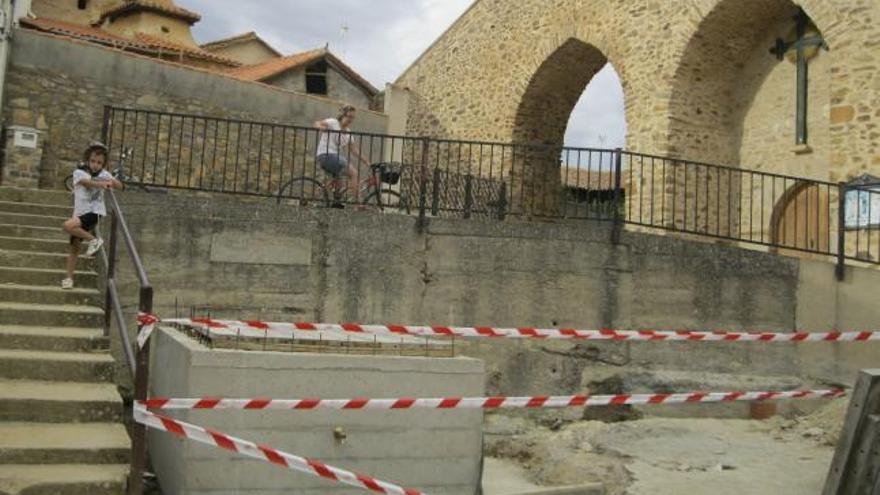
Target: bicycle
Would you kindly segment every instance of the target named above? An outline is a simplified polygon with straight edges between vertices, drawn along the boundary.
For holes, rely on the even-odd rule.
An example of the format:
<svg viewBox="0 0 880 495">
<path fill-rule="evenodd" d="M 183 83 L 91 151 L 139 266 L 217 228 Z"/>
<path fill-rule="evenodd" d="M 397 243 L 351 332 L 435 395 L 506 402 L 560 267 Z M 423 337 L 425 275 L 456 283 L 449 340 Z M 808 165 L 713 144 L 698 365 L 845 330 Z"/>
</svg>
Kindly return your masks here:
<svg viewBox="0 0 880 495">
<path fill-rule="evenodd" d="M 401 175 L 401 165 L 393 162 L 381 162 L 370 165 L 370 175 L 359 183 L 359 192 L 358 197 L 363 199 L 359 205 L 383 211 L 395 211 L 410 214 L 410 207 L 408 198 L 387 186 L 392 186 L 399 183 Z M 284 200 L 297 200 L 300 206 L 309 206 L 313 200 L 326 207 L 342 207 L 346 201 L 348 189 L 346 180 L 334 177 L 330 178 L 324 182 L 308 177 L 302 176 L 291 179 L 281 186 L 277 195 L 277 203 L 281 204 Z"/>
<path fill-rule="evenodd" d="M 111 172 L 114 178 L 123 183 L 123 186 L 128 186 L 129 184 L 133 184 L 146 192 L 151 192 L 147 187 L 143 185 L 138 177 L 125 175 L 124 168 L 125 162 L 129 160 L 133 157 L 133 148 L 131 147 L 124 148 L 117 166 Z M 72 192 L 74 189 L 73 174 L 69 174 L 65 179 L 64 183 L 67 190 Z"/>
</svg>

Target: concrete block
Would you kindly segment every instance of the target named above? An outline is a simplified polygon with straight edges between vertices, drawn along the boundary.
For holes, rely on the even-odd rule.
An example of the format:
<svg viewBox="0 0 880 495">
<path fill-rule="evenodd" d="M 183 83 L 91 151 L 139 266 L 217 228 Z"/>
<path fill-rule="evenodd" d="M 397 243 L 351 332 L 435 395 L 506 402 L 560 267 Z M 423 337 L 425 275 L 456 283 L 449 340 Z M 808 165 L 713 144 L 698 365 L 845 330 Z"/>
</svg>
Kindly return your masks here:
<svg viewBox="0 0 880 495">
<path fill-rule="evenodd" d="M 407 486 L 435 493 L 459 494 L 476 493 L 482 452 L 482 411 L 178 411 L 171 415 L 189 422 Z M 181 397 L 203 396 L 296 398 L 419 397 L 482 395 L 484 379 L 482 361 L 465 358 L 426 358 L 209 350 L 174 329 L 160 329 L 153 343 L 152 396 Z M 179 440 L 161 432 L 149 432 L 154 461 L 164 492 L 182 495 L 216 493 L 236 490 L 262 494 L 301 493 L 330 488 L 334 493 L 356 493 L 341 486 L 329 487 L 324 480 L 314 479 L 204 446 Z M 347 436 L 342 442 L 333 435 L 336 428 L 341 428 Z"/>
</svg>

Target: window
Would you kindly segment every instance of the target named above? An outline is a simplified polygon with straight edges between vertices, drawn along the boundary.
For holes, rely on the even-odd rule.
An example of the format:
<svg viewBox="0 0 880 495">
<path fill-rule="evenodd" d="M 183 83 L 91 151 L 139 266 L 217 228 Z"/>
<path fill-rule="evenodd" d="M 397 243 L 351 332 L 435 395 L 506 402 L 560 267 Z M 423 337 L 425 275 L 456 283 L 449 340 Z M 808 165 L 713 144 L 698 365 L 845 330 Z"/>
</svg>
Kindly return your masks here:
<svg viewBox="0 0 880 495">
<path fill-rule="evenodd" d="M 322 60 L 306 68 L 306 92 L 310 94 L 328 95 L 327 74 L 328 65 L 325 60 Z"/>
<path fill-rule="evenodd" d="M 88 0 L 78 0 L 77 2 L 77 6 L 79 10 L 85 10 L 87 6 Z"/>
<path fill-rule="evenodd" d="M 160 28 L 163 33 L 170 33 L 170 29 L 169 28 L 165 26 L 161 26 L 161 28 Z"/>
</svg>

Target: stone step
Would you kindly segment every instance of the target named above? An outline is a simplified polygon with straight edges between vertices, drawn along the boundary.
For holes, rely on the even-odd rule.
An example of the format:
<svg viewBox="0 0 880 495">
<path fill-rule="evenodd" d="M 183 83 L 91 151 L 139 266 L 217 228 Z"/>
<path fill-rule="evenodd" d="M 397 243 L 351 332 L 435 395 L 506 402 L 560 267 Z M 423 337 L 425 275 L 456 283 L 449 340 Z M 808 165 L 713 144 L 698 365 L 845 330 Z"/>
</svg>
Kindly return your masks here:
<svg viewBox="0 0 880 495">
<path fill-rule="evenodd" d="M 36 304 L 5 302 L 0 302 L 0 325 L 18 325 L 23 324 L 37 326 L 96 328 L 102 327 L 104 320 L 104 311 L 98 307 L 79 305 L 49 304 Z"/>
<path fill-rule="evenodd" d="M 54 269 L 59 270 L 66 269 L 67 254 L 55 253 L 48 253 L 0 249 L 0 266 L 14 266 L 28 268 L 33 268 Z M 99 261 L 94 257 L 85 257 L 81 255 L 78 260 L 77 265 L 78 269 L 86 271 L 94 271 Z"/>
<path fill-rule="evenodd" d="M 98 423 L 67 424 L 13 422 L 2 422 L 0 426 L 0 464 L 10 464 L 43 465 L 77 463 L 90 464 L 124 464 L 129 461 L 130 441 L 124 426 L 120 424 Z"/>
<path fill-rule="evenodd" d="M 7 187 L 0 187 L 0 201 L 33 203 L 50 205 L 63 206 L 72 204 L 72 193 L 65 190 L 30 189 Z"/>
<path fill-rule="evenodd" d="M 13 379 L 88 382 L 108 382 L 112 380 L 115 363 L 110 353 L 60 352 L 0 349 L 0 378 Z"/>
<path fill-rule="evenodd" d="M 90 465 L 81 464 L 61 464 L 57 465 L 0 465 L 0 493 L 12 495 L 119 495 L 124 493 L 129 466 L 122 464 Z"/>
<path fill-rule="evenodd" d="M 42 269 L 13 267 L 7 266 L 0 266 L 0 284 L 37 285 L 59 287 L 62 280 L 67 276 L 65 270 Z M 88 271 L 75 271 L 75 285 L 78 287 L 95 289 L 97 283 L 97 273 Z"/>
<path fill-rule="evenodd" d="M 22 202 L 13 202 L 0 200 L 0 211 L 14 213 L 22 213 L 26 214 L 65 217 L 72 216 L 73 206 L 72 195 L 66 205 L 57 205 Z"/>
<path fill-rule="evenodd" d="M 35 304 L 86 305 L 96 307 L 103 307 L 103 297 L 98 290 L 87 288 L 76 288 L 68 290 L 61 289 L 60 285 L 50 286 L 36 286 L 12 284 L 0 285 L 0 301 Z"/>
<path fill-rule="evenodd" d="M 44 227 L 52 227 L 61 229 L 64 222 L 71 217 L 67 216 L 49 216 L 14 213 L 0 211 L 0 224 L 9 225 L 18 225 Z"/>
<path fill-rule="evenodd" d="M 27 421 L 47 423 L 72 423 L 121 422 L 124 411 L 123 402 L 114 384 L 106 383 L 89 383 L 18 380 L 8 380 L 0 379 L 0 421 Z"/>
<path fill-rule="evenodd" d="M 41 239 L 58 240 L 64 241 L 69 239 L 68 235 L 62 230 L 60 224 L 51 227 L 9 224 L 0 224 L 0 236 L 7 237 L 20 237 Z"/>
<path fill-rule="evenodd" d="M 0 250 L 24 251 L 29 252 L 47 253 L 66 254 L 69 250 L 69 240 L 55 240 L 13 237 L 0 237 Z"/>
<path fill-rule="evenodd" d="M 103 336 L 103 330 L 96 328 L 65 328 L 32 326 L 0 325 L 0 349 L 37 350 L 60 352 L 92 352 L 109 349 L 109 339 Z"/>
</svg>

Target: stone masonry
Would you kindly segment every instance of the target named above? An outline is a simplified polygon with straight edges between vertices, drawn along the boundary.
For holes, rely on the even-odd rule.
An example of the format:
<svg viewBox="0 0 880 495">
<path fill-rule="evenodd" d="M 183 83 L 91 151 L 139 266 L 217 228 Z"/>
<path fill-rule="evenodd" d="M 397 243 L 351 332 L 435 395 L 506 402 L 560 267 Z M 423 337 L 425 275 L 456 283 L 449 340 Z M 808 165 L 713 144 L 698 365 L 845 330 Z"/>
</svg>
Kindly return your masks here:
<svg viewBox="0 0 880 495">
<path fill-rule="evenodd" d="M 627 149 L 834 182 L 880 170 L 880 74 L 876 47 L 880 36 L 880 4 L 870 0 L 805 0 L 796 4 L 789 0 L 698 0 L 691 2 L 640 0 L 562 0 L 551 4 L 542 1 L 478 0 L 396 83 L 412 90 L 407 127 L 410 134 L 560 146 L 571 109 L 587 83 L 607 59 L 619 73 L 624 91 L 628 126 Z M 831 48 L 809 60 L 809 150 L 795 148 L 796 69 L 790 60 L 779 61 L 768 52 L 777 37 L 790 38 L 798 6 L 803 8 Z M 804 200 L 783 187 L 765 206 L 768 223 L 777 202 Z M 746 194 L 746 188 L 710 174 L 705 180 L 720 184 L 718 190 Z M 627 194 L 637 195 L 646 182 L 635 173 Z M 733 233 L 742 228 L 763 231 L 772 229 L 768 225 L 723 227 Z M 710 223 L 710 218 L 729 216 L 723 207 L 696 221 Z M 667 186 L 684 177 L 663 181 Z M 556 177 L 539 171 L 538 176 Z"/>
</svg>

